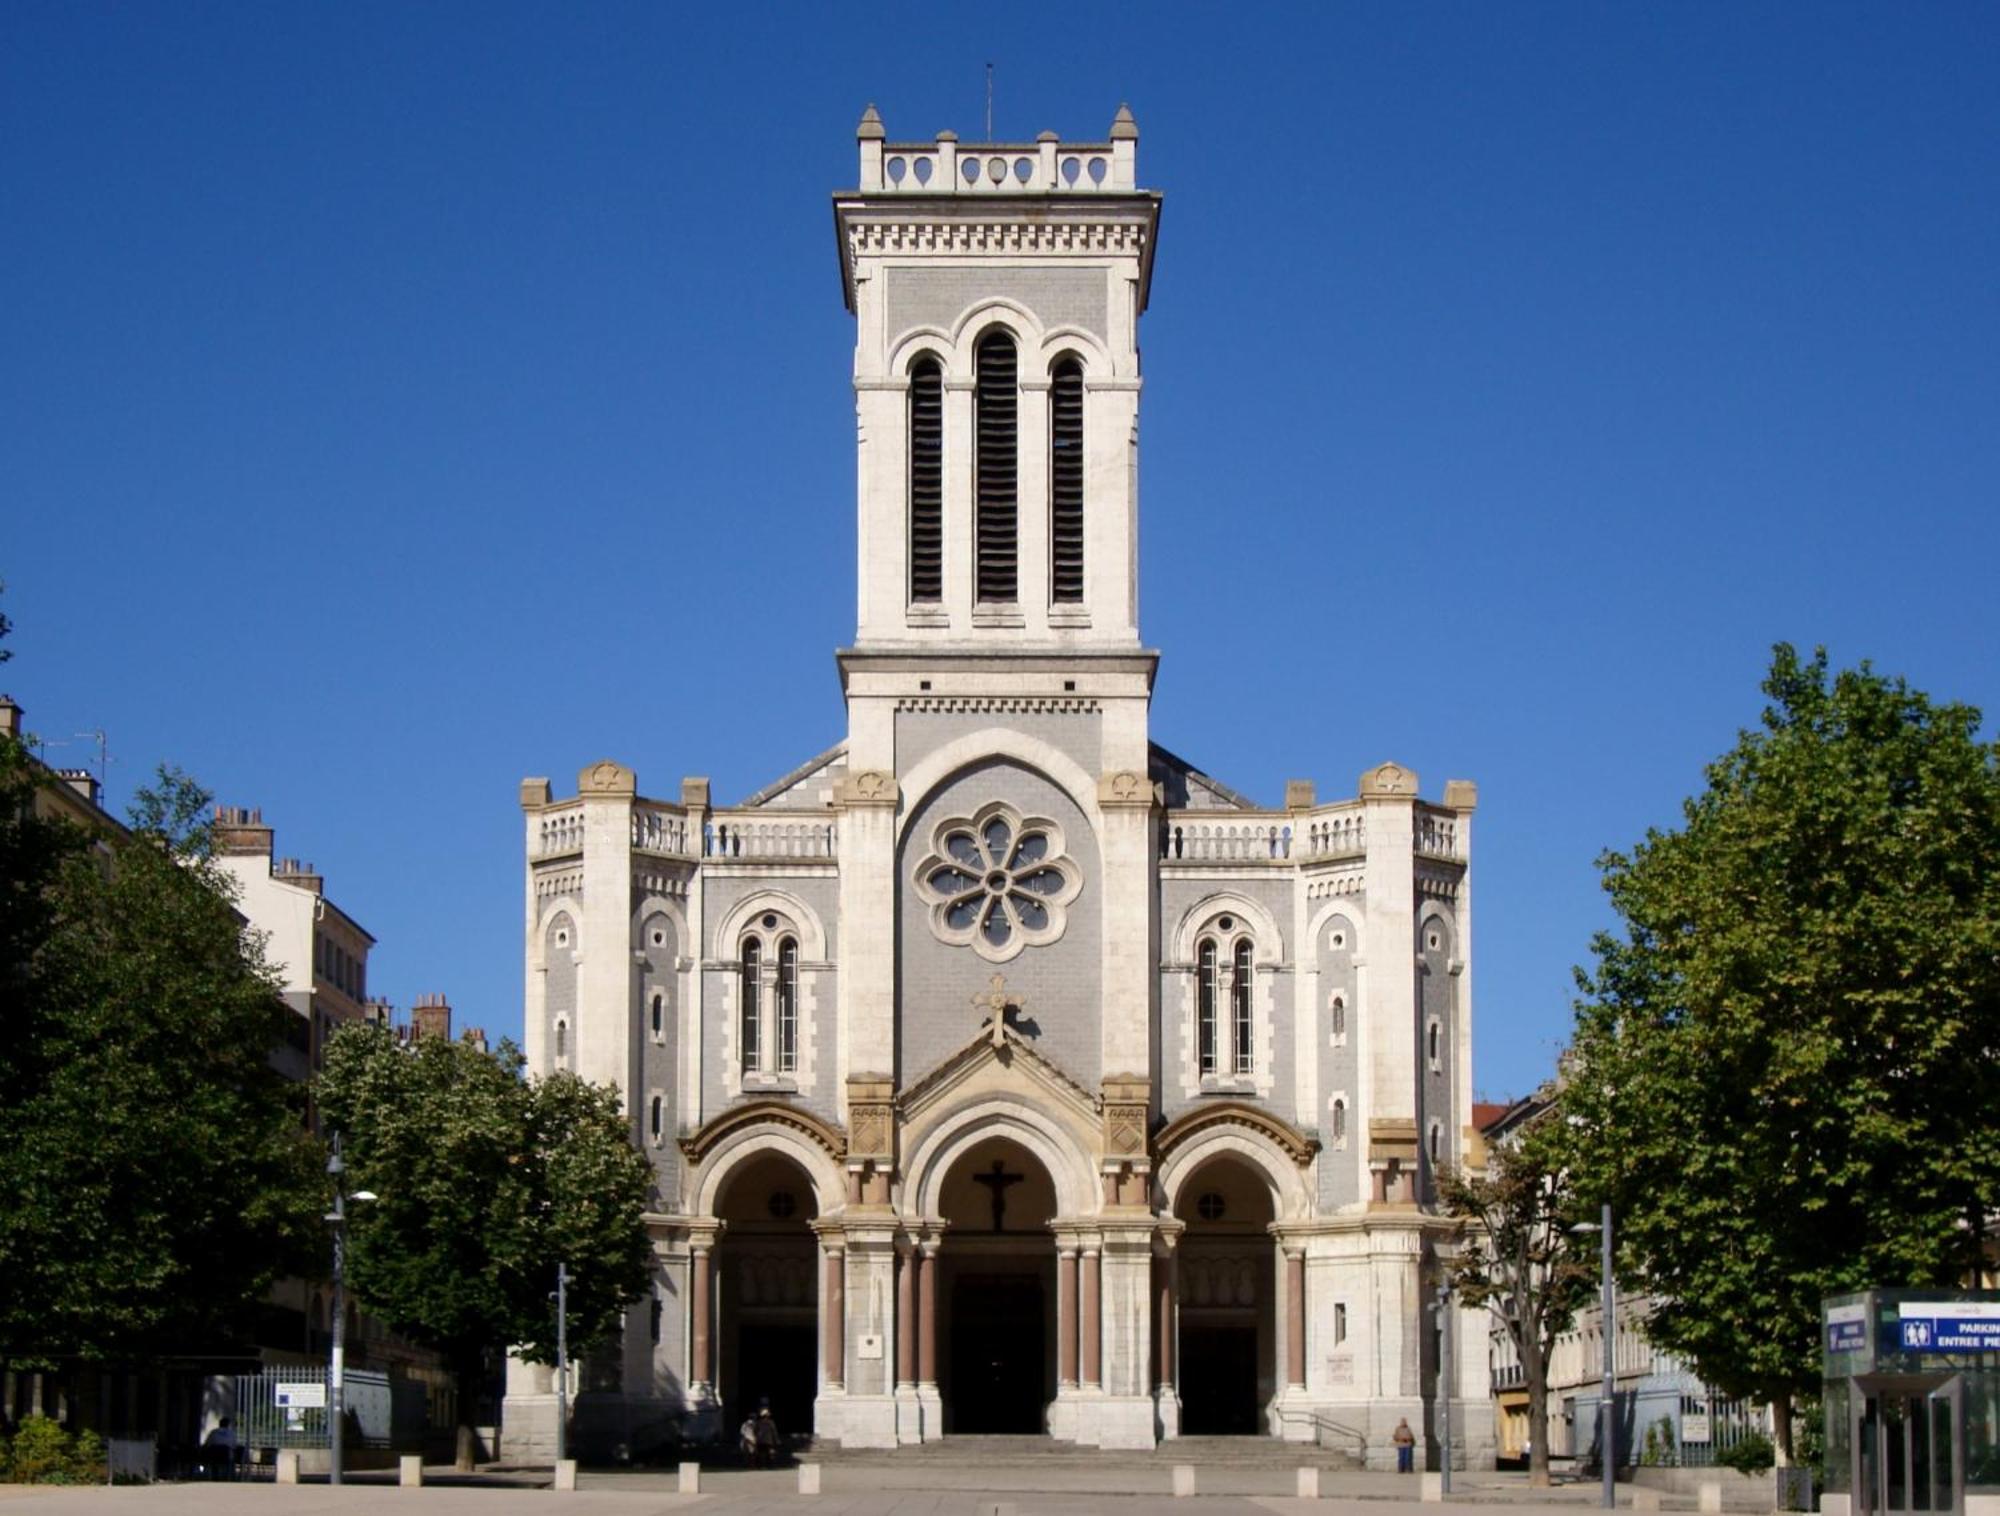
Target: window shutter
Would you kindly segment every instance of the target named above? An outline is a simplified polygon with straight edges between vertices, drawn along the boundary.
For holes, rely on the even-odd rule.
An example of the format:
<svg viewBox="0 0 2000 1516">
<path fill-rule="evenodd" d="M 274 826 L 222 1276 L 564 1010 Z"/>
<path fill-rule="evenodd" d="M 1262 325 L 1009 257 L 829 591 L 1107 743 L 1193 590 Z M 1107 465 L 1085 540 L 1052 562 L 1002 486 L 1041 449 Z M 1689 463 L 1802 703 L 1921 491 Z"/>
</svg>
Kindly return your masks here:
<svg viewBox="0 0 2000 1516">
<path fill-rule="evenodd" d="M 942 599 L 943 398 L 941 369 L 935 360 L 923 360 L 912 369 L 909 405 L 909 594 L 912 602 L 936 602 Z"/>
<path fill-rule="evenodd" d="M 977 601 L 1009 603 L 1017 601 L 1018 396 L 1016 351 L 1012 338 L 1003 333 L 991 333 L 979 343 L 976 358 L 975 409 L 975 512 L 976 595 Z"/>
<path fill-rule="evenodd" d="M 1051 590 L 1054 603 L 1081 603 L 1084 598 L 1084 506 L 1083 373 L 1081 364 L 1073 358 L 1060 361 L 1052 374 L 1050 428 L 1051 448 Z"/>
</svg>

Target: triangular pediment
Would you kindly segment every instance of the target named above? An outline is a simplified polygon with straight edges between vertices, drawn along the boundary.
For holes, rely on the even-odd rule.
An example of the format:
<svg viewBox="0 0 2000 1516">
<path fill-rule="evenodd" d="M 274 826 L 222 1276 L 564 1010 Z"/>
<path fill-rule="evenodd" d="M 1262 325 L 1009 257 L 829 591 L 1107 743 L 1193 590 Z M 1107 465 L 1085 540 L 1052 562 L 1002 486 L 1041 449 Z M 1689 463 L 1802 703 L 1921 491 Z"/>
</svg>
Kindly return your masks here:
<svg viewBox="0 0 2000 1516">
<path fill-rule="evenodd" d="M 1093 1125 L 1099 1118 L 1101 1100 L 1009 1025 L 998 1043 L 988 1030 L 978 1034 L 902 1090 L 897 1101 L 904 1122 L 918 1125 L 925 1114 L 945 1105 L 963 1090 L 1000 1081 L 1030 1089 L 1070 1108 L 1083 1121 Z"/>
</svg>

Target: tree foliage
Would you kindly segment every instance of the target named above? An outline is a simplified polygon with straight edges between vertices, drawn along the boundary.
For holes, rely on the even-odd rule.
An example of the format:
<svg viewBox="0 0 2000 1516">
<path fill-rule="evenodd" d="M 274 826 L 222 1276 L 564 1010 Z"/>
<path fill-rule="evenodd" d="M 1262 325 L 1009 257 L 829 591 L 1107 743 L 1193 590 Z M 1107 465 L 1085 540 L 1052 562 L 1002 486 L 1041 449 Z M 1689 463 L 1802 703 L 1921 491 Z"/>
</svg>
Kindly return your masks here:
<svg viewBox="0 0 2000 1516">
<path fill-rule="evenodd" d="M 1947 1285 L 1969 1267 L 2000 1189 L 2000 1109 L 1993 1072 L 2000 1035 L 2000 750 L 1980 740 L 1980 714 L 1861 668 L 1831 673 L 1823 649 L 1807 662 L 1780 645 L 1766 681 L 1763 722 L 1707 769 L 1707 788 L 1685 804 L 1683 824 L 1599 861 L 1622 931 L 1598 936 L 1583 988 L 1563 1103 L 1569 1160 L 1585 1198 L 1610 1200 L 1617 1214 L 1620 1273 L 1660 1299 L 1649 1335 L 1727 1391 L 1784 1402 L 1817 1386 L 1820 1297 L 1874 1285 Z"/>
<path fill-rule="evenodd" d="M 472 1386 L 488 1351 L 508 1345 L 532 1361 L 555 1361 L 556 1314 L 550 1296 L 559 1262 L 569 1265 L 568 1342 L 573 1354 L 610 1334 L 623 1307 L 645 1292 L 653 1254 L 642 1217 L 651 1179 L 649 1165 L 632 1143 L 615 1088 L 592 1086 L 569 1072 L 524 1081 L 520 1056 L 509 1043 L 490 1053 L 469 1042 L 425 1037 L 406 1047 L 380 1027 L 350 1027 L 333 1039 L 317 1089 L 324 1128 L 341 1133 L 349 1186 L 376 1191 L 376 1201 L 351 1208 L 348 1278 L 359 1297 L 396 1332 L 442 1351 L 459 1375 L 461 1418 L 473 1410 Z"/>
<path fill-rule="evenodd" d="M 163 769 L 157 788 L 143 792 L 131 834 L 98 834 L 35 814 L 34 787 L 52 780 L 12 740 L 0 742 L 0 856 L 9 868 L 0 901 L 0 971 L 9 993 L 0 1035 L 0 1299 L 0 1358 L 37 1362 L 72 1356 L 130 1361 L 244 1342 L 254 1306 L 272 1281 L 300 1259 L 316 1228 L 318 1178 L 299 1096 L 269 1065 L 287 1011 L 231 903 L 228 883 L 206 860 L 206 830 L 191 822 L 208 799 L 187 777 Z"/>
<path fill-rule="evenodd" d="M 1577 1215 L 1551 1125 L 1558 1119 L 1543 1113 L 1490 1153 L 1484 1171 L 1447 1169 L 1439 1175 L 1439 1195 L 1446 1213 L 1469 1221 L 1477 1234 L 1452 1263 L 1453 1286 L 1465 1304 L 1485 1307 L 1507 1332 L 1522 1367 L 1529 1400 L 1530 1485 L 1548 1485 L 1547 1373 L 1556 1338 L 1571 1325 L 1576 1309 L 1590 1299 L 1600 1271 L 1568 1229 Z"/>
</svg>

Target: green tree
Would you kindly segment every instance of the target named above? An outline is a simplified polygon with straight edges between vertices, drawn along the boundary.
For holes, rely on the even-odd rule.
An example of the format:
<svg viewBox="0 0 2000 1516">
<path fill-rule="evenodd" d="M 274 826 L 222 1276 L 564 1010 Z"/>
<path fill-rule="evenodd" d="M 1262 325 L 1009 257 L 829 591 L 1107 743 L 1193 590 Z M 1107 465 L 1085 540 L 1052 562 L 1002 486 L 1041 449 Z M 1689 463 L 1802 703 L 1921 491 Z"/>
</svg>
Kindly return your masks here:
<svg viewBox="0 0 2000 1516">
<path fill-rule="evenodd" d="M 1545 1110 L 1509 1139 L 1491 1150 L 1484 1171 L 1445 1169 L 1438 1177 L 1439 1198 L 1447 1214 L 1469 1221 L 1476 1234 L 1450 1264 L 1454 1287 L 1465 1304 L 1485 1307 L 1508 1334 L 1522 1367 L 1528 1397 L 1530 1486 L 1548 1486 L 1548 1366 L 1557 1336 L 1569 1327 L 1578 1306 L 1589 1301 L 1599 1272 L 1586 1251 L 1580 1254 L 1569 1226 L 1577 1214 L 1551 1128 L 1553 1119 Z"/>
<path fill-rule="evenodd" d="M 206 860 L 205 795 L 184 776 L 163 770 L 157 787 L 142 793 L 132 832 L 88 836 L 81 827 L 37 818 L 32 799 L 44 773 L 11 741 L 0 752 L 0 854 L 9 864 L 0 935 L 9 995 L 0 1042 L 0 1309 L 0 1358 L 34 1363 L 72 1357 L 134 1361 L 247 1341 L 253 1309 L 272 1281 L 300 1259 L 316 1228 L 320 1183 L 298 1096 L 268 1062 L 288 1013 L 231 903 L 227 883 Z"/>
<path fill-rule="evenodd" d="M 1568 1159 L 1585 1199 L 1611 1201 L 1617 1214 L 1620 1273 L 1660 1299 L 1648 1334 L 1727 1391 L 1771 1400 L 1789 1452 L 1789 1402 L 1817 1386 L 1820 1297 L 1872 1285 L 1951 1284 L 1973 1265 L 2000 1185 L 2000 1114 L 1992 1072 L 2000 1037 L 2000 750 L 1981 741 L 1978 711 L 1930 699 L 1867 666 L 1831 674 L 1823 649 L 1808 662 L 1779 645 L 1768 678 L 1762 723 L 1707 769 L 1707 789 L 1685 804 L 1683 825 L 1599 860 L 1622 930 L 1595 939 L 1562 1100 Z"/>
<path fill-rule="evenodd" d="M 350 1208 L 349 1280 L 359 1298 L 398 1333 L 441 1351 L 458 1381 L 458 1463 L 469 1469 L 474 1448 L 471 1420 L 485 1363 L 494 1348 L 510 1347 L 532 1361 L 554 1362 L 557 1322 L 551 1294 L 559 1261 L 569 1266 L 568 1341 L 573 1353 L 604 1339 L 616 1327 L 622 1308 L 645 1292 L 653 1254 L 642 1216 L 652 1177 L 648 1163 L 633 1145 L 615 1088 L 592 1086 L 570 1073 L 524 1081 L 520 1056 L 509 1043 L 490 1054 L 470 1042 L 427 1038 L 402 1046 L 384 1028 L 348 1027 L 332 1040 L 317 1088 L 324 1127 L 341 1134 L 349 1184 L 377 1192 L 375 1202 Z"/>
</svg>

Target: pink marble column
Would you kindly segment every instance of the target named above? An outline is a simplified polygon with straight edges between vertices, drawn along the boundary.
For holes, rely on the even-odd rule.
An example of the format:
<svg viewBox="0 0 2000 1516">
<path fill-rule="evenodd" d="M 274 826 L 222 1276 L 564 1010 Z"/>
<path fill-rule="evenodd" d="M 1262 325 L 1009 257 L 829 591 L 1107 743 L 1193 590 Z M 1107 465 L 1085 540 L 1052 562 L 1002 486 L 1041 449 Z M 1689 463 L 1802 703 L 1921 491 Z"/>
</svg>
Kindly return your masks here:
<svg viewBox="0 0 2000 1516">
<path fill-rule="evenodd" d="M 1082 1264 L 1082 1307 L 1080 1315 L 1081 1381 L 1086 1387 L 1101 1385 L 1100 1361 L 1101 1339 L 1099 1320 L 1100 1286 L 1100 1255 L 1095 1247 L 1085 1247 Z"/>
<path fill-rule="evenodd" d="M 1058 1321 L 1059 1385 L 1073 1387 L 1077 1381 L 1077 1304 L 1078 1266 L 1076 1249 L 1072 1246 L 1059 1250 L 1058 1277 Z"/>
<path fill-rule="evenodd" d="M 920 1326 L 919 1331 L 919 1383 L 924 1386 L 935 1388 L 937 1380 L 936 1360 L 936 1290 L 937 1256 L 934 1248 L 925 1248 L 919 1255 L 921 1262 L 918 1286 Z"/>
<path fill-rule="evenodd" d="M 826 1250 L 823 1325 L 826 1382 L 830 1386 L 844 1385 L 844 1250 L 834 1245 Z"/>
<path fill-rule="evenodd" d="M 904 1247 L 898 1253 L 897 1334 L 897 1383 L 899 1388 L 913 1385 L 916 1375 L 916 1348 L 915 1275 L 916 1253 L 914 1248 Z"/>
<path fill-rule="evenodd" d="M 1287 1386 L 1303 1388 L 1306 1381 L 1306 1341 L 1304 1259 L 1302 1252 L 1287 1251 L 1285 1255 L 1287 1314 Z"/>
<path fill-rule="evenodd" d="M 692 1382 L 703 1386 L 712 1383 L 712 1369 L 710 1339 L 712 1255 L 708 1248 L 697 1246 L 693 1251 L 692 1322 Z"/>
</svg>

